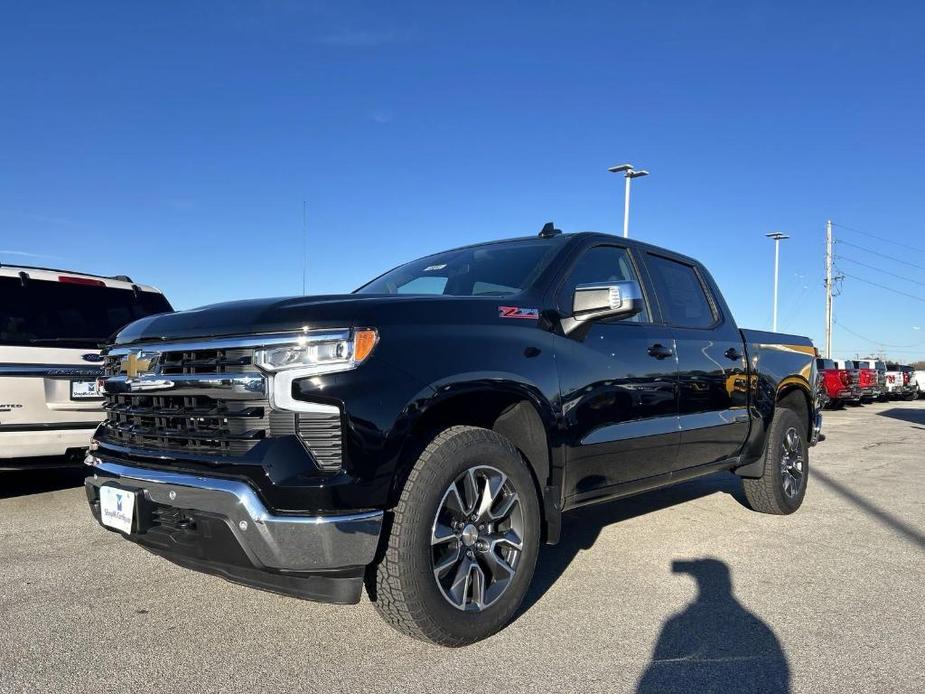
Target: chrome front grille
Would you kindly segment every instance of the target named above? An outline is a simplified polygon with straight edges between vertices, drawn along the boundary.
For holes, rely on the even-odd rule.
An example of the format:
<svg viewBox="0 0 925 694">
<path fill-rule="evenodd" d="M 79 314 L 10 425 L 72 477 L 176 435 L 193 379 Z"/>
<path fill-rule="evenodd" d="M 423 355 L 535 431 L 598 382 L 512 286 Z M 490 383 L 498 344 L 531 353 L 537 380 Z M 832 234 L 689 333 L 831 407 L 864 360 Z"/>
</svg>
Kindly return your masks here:
<svg viewBox="0 0 925 694">
<path fill-rule="evenodd" d="M 241 373 L 254 370 L 253 365 L 254 348 L 201 349 L 155 352 L 151 349 L 136 350 L 142 356 L 135 356 L 136 368 L 140 361 L 162 375 L 179 375 Z M 123 363 L 125 355 L 120 353 L 107 356 L 104 366 L 104 373 L 108 376 L 117 376 L 125 373 L 131 362 Z"/>
<path fill-rule="evenodd" d="M 267 377 L 254 366 L 255 346 L 228 345 L 215 342 L 192 343 L 171 349 L 167 344 L 113 349 L 103 365 L 106 377 L 104 407 L 108 414 L 98 437 L 101 441 L 127 448 L 218 456 L 243 456 L 266 439 L 287 436 L 297 436 L 323 469 L 340 467 L 343 451 L 340 412 L 324 406 L 317 412 L 274 411 L 270 406 Z"/>
</svg>

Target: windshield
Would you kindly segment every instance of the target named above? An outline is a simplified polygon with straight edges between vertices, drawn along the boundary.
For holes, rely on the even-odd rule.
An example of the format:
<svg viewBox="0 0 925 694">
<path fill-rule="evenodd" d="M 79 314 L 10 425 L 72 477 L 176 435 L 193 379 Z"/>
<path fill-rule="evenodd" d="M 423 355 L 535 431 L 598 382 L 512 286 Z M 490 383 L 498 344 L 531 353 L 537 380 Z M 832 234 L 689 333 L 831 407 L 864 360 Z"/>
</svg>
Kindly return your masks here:
<svg viewBox="0 0 925 694">
<path fill-rule="evenodd" d="M 172 311 L 171 306 L 160 293 L 140 291 L 136 294 L 133 290 L 31 279 L 23 284 L 19 278 L 0 276 L 0 345 L 95 348 L 128 323 L 151 314 Z"/>
<path fill-rule="evenodd" d="M 411 262 L 388 272 L 358 289 L 355 293 L 444 295 L 449 296 L 506 296 L 520 293 L 529 287 L 547 266 L 563 242 L 563 236 L 552 239 L 536 239 L 480 245 L 446 252 Z"/>
</svg>

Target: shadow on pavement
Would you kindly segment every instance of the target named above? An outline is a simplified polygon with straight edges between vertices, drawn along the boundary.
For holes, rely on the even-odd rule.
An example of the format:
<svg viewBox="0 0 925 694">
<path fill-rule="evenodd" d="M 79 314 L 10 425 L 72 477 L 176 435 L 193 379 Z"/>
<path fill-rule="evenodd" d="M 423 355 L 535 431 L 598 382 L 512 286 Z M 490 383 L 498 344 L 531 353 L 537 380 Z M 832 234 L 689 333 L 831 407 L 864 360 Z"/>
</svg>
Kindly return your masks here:
<svg viewBox="0 0 925 694">
<path fill-rule="evenodd" d="M 529 590 L 518 613 L 522 614 L 531 608 L 557 581 L 580 551 L 590 549 L 596 542 L 602 529 L 613 524 L 717 493 L 728 494 L 747 507 L 739 478 L 730 473 L 718 473 L 673 486 L 617 501 L 577 509 L 564 514 L 560 544 L 541 546 L 535 574 Z"/>
<path fill-rule="evenodd" d="M 74 467 L 56 467 L 40 468 L 36 467 L 24 470 L 0 470 L 0 499 L 72 488 L 82 486 L 87 473 L 82 464 Z"/>
<path fill-rule="evenodd" d="M 904 522 L 856 493 L 840 482 L 835 480 L 830 474 L 822 472 L 817 467 L 811 469 L 810 484 L 813 480 L 817 481 L 880 522 L 896 531 L 920 547 L 925 549 L 925 536 L 920 531 Z"/>
<path fill-rule="evenodd" d="M 712 558 L 672 562 L 672 571 L 677 574 L 688 574 L 697 581 L 698 595 L 683 611 L 670 617 L 664 624 L 647 669 L 638 683 L 637 692 L 644 694 L 652 692 L 750 692 L 783 693 L 790 691 L 791 674 L 789 665 L 780 643 L 771 628 L 742 605 L 733 594 L 730 569 L 723 561 Z"/>
<path fill-rule="evenodd" d="M 883 416 L 909 422 L 914 424 L 925 425 L 925 409 L 919 408 L 911 408 L 895 407 L 890 409 L 881 411 L 876 414 Z"/>
</svg>

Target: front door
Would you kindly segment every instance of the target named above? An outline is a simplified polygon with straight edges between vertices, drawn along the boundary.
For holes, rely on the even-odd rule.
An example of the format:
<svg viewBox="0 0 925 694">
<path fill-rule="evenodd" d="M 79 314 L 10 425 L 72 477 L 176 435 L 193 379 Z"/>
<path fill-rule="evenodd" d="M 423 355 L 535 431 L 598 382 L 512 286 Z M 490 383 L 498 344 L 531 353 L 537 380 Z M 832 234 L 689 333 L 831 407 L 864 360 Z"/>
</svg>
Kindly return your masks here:
<svg viewBox="0 0 925 694">
<path fill-rule="evenodd" d="M 646 299 L 644 312 L 628 319 L 596 321 L 575 336 L 562 337 L 562 348 L 558 352 L 563 415 L 566 432 L 567 460 L 565 476 L 565 495 L 572 503 L 610 494 L 617 485 L 670 472 L 674 466 L 679 442 L 677 404 L 677 370 L 670 329 L 653 322 L 652 303 Z M 641 281 L 628 249 L 614 245 L 600 245 L 587 249 L 577 260 L 559 293 L 560 310 L 569 313 L 574 289 L 577 284 L 627 280 Z"/>
</svg>

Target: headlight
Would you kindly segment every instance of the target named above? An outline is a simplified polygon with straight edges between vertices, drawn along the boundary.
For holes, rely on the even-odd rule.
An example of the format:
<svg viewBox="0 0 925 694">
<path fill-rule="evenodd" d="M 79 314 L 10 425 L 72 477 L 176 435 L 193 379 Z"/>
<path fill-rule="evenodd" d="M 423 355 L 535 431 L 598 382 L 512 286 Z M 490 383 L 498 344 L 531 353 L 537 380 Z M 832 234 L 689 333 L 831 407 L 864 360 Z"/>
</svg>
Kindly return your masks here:
<svg viewBox="0 0 925 694">
<path fill-rule="evenodd" d="M 309 373 L 326 373 L 351 369 L 363 362 L 370 355 L 378 340 L 377 330 L 364 328 L 363 329 L 309 332 L 294 339 L 292 343 L 265 348 L 257 350 L 254 357 L 255 364 L 264 371 L 275 372 L 296 368 L 304 369 Z"/>
</svg>

